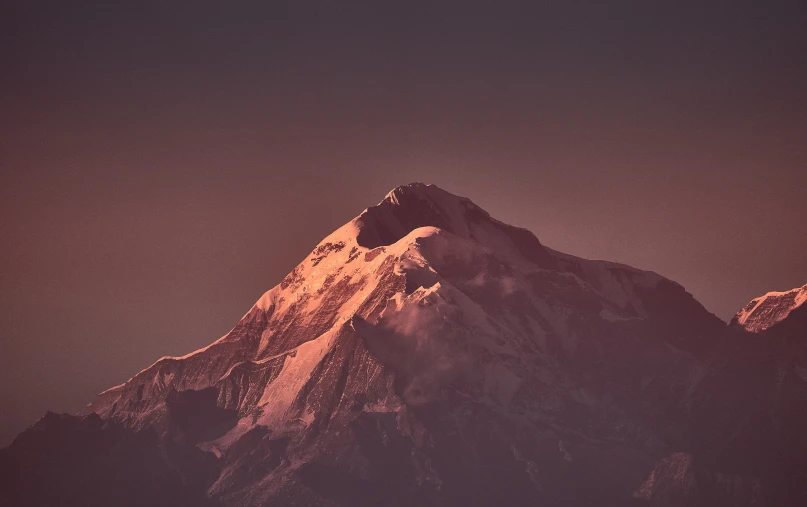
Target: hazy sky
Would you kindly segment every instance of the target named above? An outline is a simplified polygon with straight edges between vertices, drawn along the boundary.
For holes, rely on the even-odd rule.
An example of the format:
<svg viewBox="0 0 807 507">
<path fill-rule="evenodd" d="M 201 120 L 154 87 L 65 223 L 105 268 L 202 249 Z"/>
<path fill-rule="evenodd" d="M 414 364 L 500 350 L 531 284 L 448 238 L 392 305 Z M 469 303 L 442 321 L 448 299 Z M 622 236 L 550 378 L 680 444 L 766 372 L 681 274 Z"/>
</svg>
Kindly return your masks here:
<svg viewBox="0 0 807 507">
<path fill-rule="evenodd" d="M 755 295 L 807 284 L 807 29 L 807 9 L 803 1 L 647 2 L 463 2 L 365 2 L 323 7 L 310 2 L 127 2 L 128 7 L 72 2 L 3 2 L 0 12 L 0 319 L 0 446 L 47 410 L 74 412 L 105 388 L 122 382 L 163 355 L 182 355 L 220 337 L 325 236 L 399 184 L 423 180 L 468 197 L 505 222 L 529 228 L 549 247 L 584 257 L 615 260 L 658 272 L 683 284 L 711 311 L 726 319 Z"/>
</svg>

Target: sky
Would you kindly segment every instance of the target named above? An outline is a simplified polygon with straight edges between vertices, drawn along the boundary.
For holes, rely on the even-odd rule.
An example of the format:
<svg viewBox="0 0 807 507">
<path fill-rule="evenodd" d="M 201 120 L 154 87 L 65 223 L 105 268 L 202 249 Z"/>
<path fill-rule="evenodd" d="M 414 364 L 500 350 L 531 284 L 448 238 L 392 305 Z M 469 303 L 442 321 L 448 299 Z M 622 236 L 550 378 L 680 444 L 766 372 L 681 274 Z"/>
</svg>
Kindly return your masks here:
<svg viewBox="0 0 807 507">
<path fill-rule="evenodd" d="M 0 14 L 0 447 L 48 410 L 74 413 L 105 388 L 121 383 L 162 356 L 186 354 L 224 335 L 264 292 L 279 282 L 323 237 L 402 184 L 422 180 L 471 199 L 502 221 L 530 229 L 548 247 L 587 258 L 614 260 L 660 273 L 682 284 L 713 313 L 726 320 L 754 296 L 807 284 L 807 29 L 807 8 L 802 1 L 736 1 L 462 2 L 2 2 Z"/>
</svg>

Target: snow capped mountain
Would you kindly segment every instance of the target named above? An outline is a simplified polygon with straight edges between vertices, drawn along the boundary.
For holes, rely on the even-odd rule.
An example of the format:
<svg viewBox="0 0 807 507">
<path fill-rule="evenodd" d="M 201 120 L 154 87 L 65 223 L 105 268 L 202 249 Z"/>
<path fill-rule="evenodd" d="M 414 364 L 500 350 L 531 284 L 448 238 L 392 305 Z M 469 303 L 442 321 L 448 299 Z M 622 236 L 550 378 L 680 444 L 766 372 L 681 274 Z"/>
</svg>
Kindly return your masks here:
<svg viewBox="0 0 807 507">
<path fill-rule="evenodd" d="M 435 505 L 773 505 L 791 493 L 769 476 L 782 468 L 772 455 L 741 466 L 723 448 L 752 449 L 744 435 L 761 426 L 749 422 L 753 400 L 732 389 L 734 366 L 714 357 L 726 342 L 727 328 L 678 284 L 657 274 L 616 263 L 581 259 L 546 248 L 531 232 L 499 222 L 469 200 L 430 185 L 412 184 L 397 188 L 318 244 L 279 284 L 264 294 L 229 333 L 205 348 L 181 357 L 163 357 L 124 383 L 99 394 L 80 416 L 47 416 L 0 453 L 0 462 L 13 467 L 16 474 L 0 480 L 14 505 L 50 505 L 75 497 L 77 505 L 104 504 L 199 505 L 202 499 L 212 505 Z M 763 387 L 793 389 L 773 411 L 803 407 L 798 375 L 777 384 L 773 374 Z M 106 487 L 112 467 L 143 487 L 123 500 Z M 73 476 L 81 472 L 92 479 L 55 483 L 50 476 Z M 794 362 L 787 371 L 800 372 L 801 362 Z M 108 468 L 87 464 L 112 460 Z M 44 466 L 49 471 L 45 480 L 36 472 Z M 138 453 L 152 465 L 143 469 Z M 778 450 L 779 440 L 765 443 Z"/>
<path fill-rule="evenodd" d="M 759 333 L 767 330 L 789 317 L 793 311 L 802 306 L 807 300 L 807 285 L 784 292 L 771 292 L 754 299 L 734 316 L 731 324 L 752 333 Z"/>
<path fill-rule="evenodd" d="M 653 328 L 673 342 L 685 347 L 721 325 L 680 286 L 656 274 L 613 263 L 583 260 L 546 249 L 531 232 L 498 222 L 468 199 L 457 197 L 432 185 L 412 184 L 394 189 L 379 203 L 324 239 L 280 284 L 264 294 L 232 331 L 208 347 L 180 358 L 165 357 L 124 384 L 102 393 L 86 410 L 137 427 L 160 425 L 166 396 L 175 391 L 217 389 L 221 406 L 238 411 L 241 417 L 235 428 L 208 446 L 219 451 L 256 425 L 286 432 L 291 424 L 305 427 L 317 413 L 316 407 L 294 405 L 300 394 L 315 384 L 341 346 L 362 349 L 364 375 L 384 375 L 389 370 L 380 364 L 391 341 L 397 340 L 414 355 L 441 353 L 455 361 L 454 352 L 495 357 L 500 364 L 483 382 L 489 386 L 510 382 L 513 393 L 492 397 L 490 401 L 509 402 L 521 380 L 518 374 L 527 364 L 547 363 L 542 376 L 557 368 L 544 356 L 572 357 L 591 347 L 604 347 L 604 338 L 619 329 Z M 696 316 L 691 327 L 677 330 L 671 308 L 689 308 Z M 396 407 L 408 399 L 401 400 L 385 386 L 381 406 Z M 442 364 L 439 368 L 454 369 L 454 364 Z M 525 362 L 525 353 L 537 356 Z"/>
</svg>

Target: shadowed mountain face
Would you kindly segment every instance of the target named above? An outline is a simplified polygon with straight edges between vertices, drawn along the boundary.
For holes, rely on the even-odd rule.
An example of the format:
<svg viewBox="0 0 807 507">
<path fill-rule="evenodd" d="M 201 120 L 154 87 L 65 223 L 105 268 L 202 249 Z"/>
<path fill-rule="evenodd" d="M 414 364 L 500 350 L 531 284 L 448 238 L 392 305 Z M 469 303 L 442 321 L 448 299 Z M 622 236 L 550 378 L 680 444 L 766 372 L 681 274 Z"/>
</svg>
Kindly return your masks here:
<svg viewBox="0 0 807 507">
<path fill-rule="evenodd" d="M 227 335 L 205 348 L 180 358 L 164 357 L 123 384 L 99 394 L 81 416 L 46 416 L 0 453 L 0 465 L 16 472 L 3 477 L 1 505 L 328 505 L 399 505 L 470 506 L 503 505 L 726 506 L 799 505 L 807 500 L 804 436 L 807 380 L 803 310 L 792 310 L 761 336 L 725 326 L 676 283 L 654 273 L 614 263 L 581 259 L 546 248 L 531 232 L 498 222 L 470 201 L 429 185 L 414 184 L 394 189 L 382 201 L 323 240 L 280 284 L 266 293 Z"/>
</svg>

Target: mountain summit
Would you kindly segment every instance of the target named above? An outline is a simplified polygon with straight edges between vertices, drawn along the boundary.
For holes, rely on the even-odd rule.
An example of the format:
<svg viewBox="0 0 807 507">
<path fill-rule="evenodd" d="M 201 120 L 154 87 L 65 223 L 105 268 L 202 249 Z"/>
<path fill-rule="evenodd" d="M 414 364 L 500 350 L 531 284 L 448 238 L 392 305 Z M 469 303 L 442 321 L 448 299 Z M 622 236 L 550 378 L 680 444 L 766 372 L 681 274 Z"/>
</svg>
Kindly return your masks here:
<svg viewBox="0 0 807 507">
<path fill-rule="evenodd" d="M 759 333 L 770 329 L 786 319 L 807 301 L 807 285 L 783 292 L 770 292 L 754 299 L 734 316 L 732 324 L 748 332 Z"/>
<path fill-rule="evenodd" d="M 794 494 L 776 473 L 793 462 L 776 462 L 780 441 L 745 436 L 760 427 L 748 399 L 732 390 L 734 366 L 714 359 L 729 330 L 678 284 L 659 275 L 616 263 L 581 259 L 546 248 L 531 232 L 499 222 L 469 200 L 427 184 L 400 186 L 318 244 L 279 284 L 264 294 L 227 335 L 187 356 L 162 358 L 121 385 L 103 392 L 78 416 L 47 415 L 0 454 L 0 462 L 14 469 L 2 485 L 11 505 L 328 505 L 466 506 L 471 505 L 768 505 Z M 115 489 L 112 477 L 123 477 L 137 489 Z M 714 399 L 725 399 L 726 406 L 715 418 Z M 799 407 L 801 398 L 782 398 L 787 406 Z M 774 453 L 756 452 L 760 440 Z M 752 457 L 738 463 L 734 450 Z M 785 431 L 801 419 L 779 423 Z"/>
</svg>

